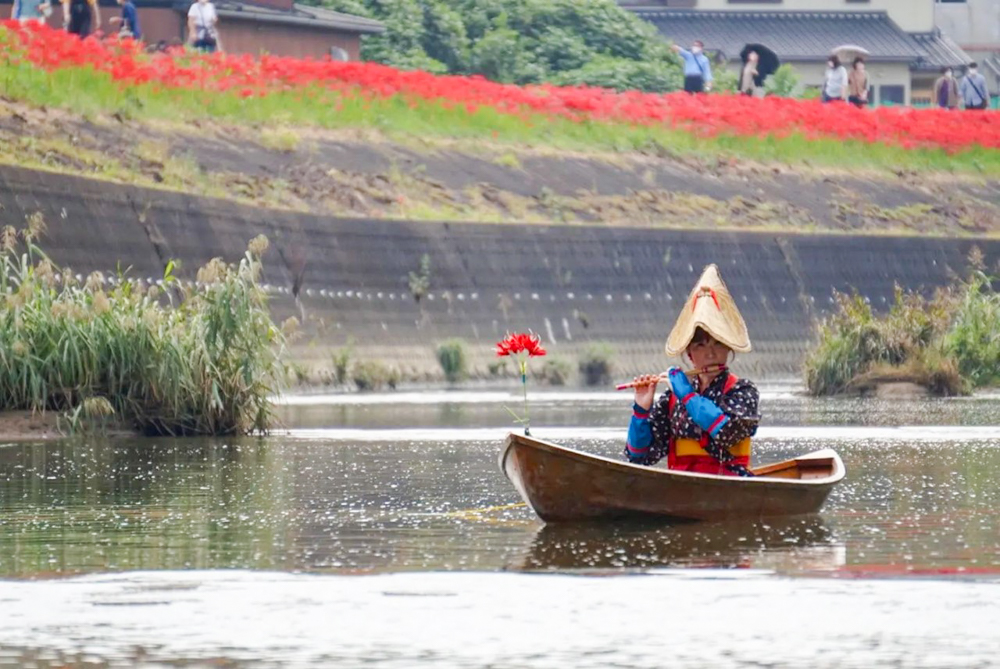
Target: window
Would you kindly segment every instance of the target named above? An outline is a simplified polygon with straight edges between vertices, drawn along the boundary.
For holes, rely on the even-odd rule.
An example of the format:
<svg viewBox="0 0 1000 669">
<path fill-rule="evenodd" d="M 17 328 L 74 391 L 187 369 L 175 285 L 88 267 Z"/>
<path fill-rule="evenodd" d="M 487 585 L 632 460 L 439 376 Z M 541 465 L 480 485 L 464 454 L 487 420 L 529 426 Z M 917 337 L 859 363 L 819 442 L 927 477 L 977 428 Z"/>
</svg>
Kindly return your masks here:
<svg viewBox="0 0 1000 669">
<path fill-rule="evenodd" d="M 905 87 L 901 85 L 884 85 L 879 88 L 879 102 L 883 105 L 901 105 L 905 104 Z"/>
</svg>

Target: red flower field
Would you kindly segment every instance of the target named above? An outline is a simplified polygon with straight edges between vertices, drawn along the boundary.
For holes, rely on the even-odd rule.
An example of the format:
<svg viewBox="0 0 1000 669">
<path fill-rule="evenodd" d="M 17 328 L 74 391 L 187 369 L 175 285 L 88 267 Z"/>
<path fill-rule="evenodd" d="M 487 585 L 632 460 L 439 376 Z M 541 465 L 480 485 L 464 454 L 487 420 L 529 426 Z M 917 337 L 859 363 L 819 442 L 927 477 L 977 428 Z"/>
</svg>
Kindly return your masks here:
<svg viewBox="0 0 1000 669">
<path fill-rule="evenodd" d="M 89 68 L 106 73 L 123 85 L 150 84 L 161 88 L 231 92 L 244 97 L 265 96 L 275 92 L 302 91 L 304 95 L 318 87 L 347 95 L 386 98 L 397 96 L 414 103 L 425 100 L 474 111 L 487 106 L 508 114 L 547 116 L 581 122 L 605 122 L 663 126 L 690 131 L 700 136 L 783 137 L 798 133 L 808 139 L 823 138 L 846 139 L 911 148 L 941 148 L 951 152 L 977 147 L 1000 148 L 1000 117 L 994 112 L 969 113 L 901 108 L 859 109 L 849 106 L 769 97 L 762 100 L 727 94 L 694 96 L 678 93 L 665 95 L 636 92 L 619 93 L 601 88 L 504 85 L 480 77 L 438 76 L 368 63 L 220 54 L 204 55 L 181 51 L 147 54 L 135 42 L 89 38 L 83 41 L 63 32 L 5 21 L 6 37 L 0 34 L 9 61 L 19 58 L 48 72 L 68 68 Z"/>
</svg>

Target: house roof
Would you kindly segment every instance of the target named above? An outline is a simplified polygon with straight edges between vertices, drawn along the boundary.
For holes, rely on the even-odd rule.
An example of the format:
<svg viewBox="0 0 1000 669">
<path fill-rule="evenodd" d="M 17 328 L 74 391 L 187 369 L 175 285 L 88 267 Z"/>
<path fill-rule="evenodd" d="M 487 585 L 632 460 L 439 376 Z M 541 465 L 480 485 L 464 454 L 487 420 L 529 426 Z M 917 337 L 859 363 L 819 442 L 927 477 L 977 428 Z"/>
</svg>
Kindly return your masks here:
<svg viewBox="0 0 1000 669">
<path fill-rule="evenodd" d="M 287 10 L 255 4 L 225 0 L 219 0 L 214 3 L 220 17 L 254 21 L 272 24 L 295 25 L 366 34 L 384 33 L 385 27 L 381 22 L 366 18 L 342 13 L 322 8 L 294 3 L 291 10 Z M 174 8 L 186 14 L 190 6 L 190 2 L 174 3 Z"/>
<path fill-rule="evenodd" d="M 869 60 L 912 62 L 926 56 L 915 40 L 890 19 L 885 12 L 871 11 L 839 12 L 797 11 L 728 11 L 649 9 L 638 8 L 633 11 L 656 26 L 662 35 L 679 44 L 686 45 L 697 39 L 703 41 L 707 50 L 720 50 L 727 58 L 735 59 L 746 44 L 759 43 L 771 48 L 783 61 L 813 61 L 825 59 L 833 48 L 846 44 L 856 44 L 870 51 Z"/>
<path fill-rule="evenodd" d="M 924 51 L 926 55 L 917 60 L 913 65 L 914 69 L 925 70 L 936 70 L 947 66 L 955 68 L 964 67 L 973 60 L 961 47 L 946 35 L 937 30 L 930 33 L 911 33 L 911 35 Z"/>
</svg>

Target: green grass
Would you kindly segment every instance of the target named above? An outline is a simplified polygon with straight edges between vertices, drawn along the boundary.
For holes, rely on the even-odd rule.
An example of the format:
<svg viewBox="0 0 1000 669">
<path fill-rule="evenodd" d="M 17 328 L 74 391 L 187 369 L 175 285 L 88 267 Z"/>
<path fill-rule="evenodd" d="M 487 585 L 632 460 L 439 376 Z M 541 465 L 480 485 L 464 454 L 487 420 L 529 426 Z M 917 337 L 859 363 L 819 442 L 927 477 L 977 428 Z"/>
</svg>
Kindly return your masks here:
<svg viewBox="0 0 1000 669">
<path fill-rule="evenodd" d="M 431 137 L 572 150 L 640 151 L 693 156 L 707 159 L 733 157 L 758 161 L 855 169 L 945 171 L 1000 176 L 1000 151 L 978 148 L 951 154 L 939 149 L 912 149 L 836 139 L 808 139 L 800 135 L 777 137 L 698 136 L 685 130 L 611 122 L 577 122 L 535 114 L 513 115 L 483 106 L 470 114 L 463 106 L 393 97 L 377 99 L 314 88 L 293 92 L 278 92 L 262 97 L 241 98 L 237 93 L 168 89 L 152 84 L 124 86 L 113 81 L 109 75 L 86 68 L 64 68 L 49 73 L 27 63 L 0 60 L 0 94 L 27 103 L 67 109 L 85 116 L 116 114 L 128 118 L 184 122 L 207 118 L 239 124 L 340 129 L 346 128 L 375 129 L 390 137 Z M 294 144 L 285 136 L 280 140 L 284 149 Z"/>
<path fill-rule="evenodd" d="M 983 271 L 980 259 L 973 256 L 973 268 L 968 277 L 929 298 L 897 288 L 895 302 L 887 313 L 877 314 L 860 295 L 837 294 L 837 310 L 820 324 L 818 341 L 805 362 L 806 385 L 812 395 L 830 395 L 866 391 L 885 381 L 910 381 L 925 386 L 936 395 L 962 394 L 974 388 L 1000 384 L 1000 295 L 992 290 L 993 280 Z"/>
<path fill-rule="evenodd" d="M 162 286 L 146 286 L 125 276 L 107 278 L 95 272 L 81 285 L 69 269 L 55 268 L 35 242 L 44 224 L 37 213 L 20 235 L 8 225 L 0 234 L 0 410 L 60 411 L 75 425 L 83 418 L 104 420 L 110 417 L 148 434 L 230 434 L 266 431 L 271 418 L 270 396 L 275 393 L 284 374 L 278 357 L 285 338 L 269 317 L 263 292 L 258 283 L 266 240 L 256 238 L 239 264 L 230 266 L 216 259 L 199 272 L 197 285 L 184 285 L 174 278 L 172 264 L 167 266 Z"/>
</svg>

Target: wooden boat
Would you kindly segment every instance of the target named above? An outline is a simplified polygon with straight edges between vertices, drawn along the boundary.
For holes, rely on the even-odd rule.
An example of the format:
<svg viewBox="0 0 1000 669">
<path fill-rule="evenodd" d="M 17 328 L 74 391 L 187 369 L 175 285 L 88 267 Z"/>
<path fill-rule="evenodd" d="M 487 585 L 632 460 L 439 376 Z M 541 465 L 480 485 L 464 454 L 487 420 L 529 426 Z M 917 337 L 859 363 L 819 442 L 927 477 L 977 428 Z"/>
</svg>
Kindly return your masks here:
<svg viewBox="0 0 1000 669">
<path fill-rule="evenodd" d="M 818 511 L 834 486 L 844 478 L 845 470 L 841 459 L 833 450 L 825 449 L 790 460 L 753 469 L 756 477 L 737 477 L 694 473 L 637 465 L 581 452 L 533 438 L 511 433 L 500 456 L 500 468 L 541 520 L 552 522 L 654 516 L 673 521 L 725 520 L 806 514 Z"/>
</svg>

